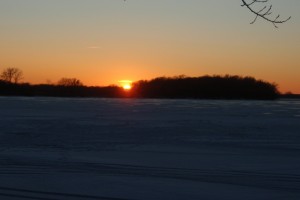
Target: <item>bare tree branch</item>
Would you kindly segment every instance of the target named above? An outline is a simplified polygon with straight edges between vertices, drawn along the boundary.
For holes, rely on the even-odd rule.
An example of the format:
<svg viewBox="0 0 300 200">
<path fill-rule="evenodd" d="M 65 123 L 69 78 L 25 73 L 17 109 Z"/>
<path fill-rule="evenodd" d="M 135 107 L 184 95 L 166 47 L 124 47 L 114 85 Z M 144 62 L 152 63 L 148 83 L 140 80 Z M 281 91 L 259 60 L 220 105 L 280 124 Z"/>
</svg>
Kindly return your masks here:
<svg viewBox="0 0 300 200">
<path fill-rule="evenodd" d="M 0 76 L 1 79 L 7 82 L 12 83 L 16 83 L 16 84 L 21 80 L 23 79 L 23 73 L 20 69 L 16 68 L 6 68 L 8 69 L 4 69 Z"/>
<path fill-rule="evenodd" d="M 258 20 L 256 19 L 261 18 L 267 21 L 272 23 L 276 28 L 278 28 L 277 24 L 281 24 L 286 22 L 290 20 L 291 18 L 292 17 L 287 17 L 289 18 L 281 20 L 279 15 L 278 15 L 274 18 L 271 17 L 272 11 L 272 5 L 266 5 L 264 4 L 269 3 L 269 0 L 251 0 L 251 2 L 247 2 L 247 0 L 240 0 L 242 1 L 242 5 L 240 6 L 246 7 L 253 13 L 255 14 L 255 19 L 250 23 L 253 24 Z M 263 6 L 260 10 L 256 10 L 252 7 L 256 4 L 259 4 L 260 2 Z"/>
</svg>

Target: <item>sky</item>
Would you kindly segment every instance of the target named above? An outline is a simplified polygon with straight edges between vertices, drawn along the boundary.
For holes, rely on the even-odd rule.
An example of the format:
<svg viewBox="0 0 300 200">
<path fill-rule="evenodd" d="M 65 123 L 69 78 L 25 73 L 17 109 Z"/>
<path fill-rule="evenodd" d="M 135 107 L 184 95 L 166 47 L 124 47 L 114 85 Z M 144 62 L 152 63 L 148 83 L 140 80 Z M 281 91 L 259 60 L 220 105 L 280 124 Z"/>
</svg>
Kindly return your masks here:
<svg viewBox="0 0 300 200">
<path fill-rule="evenodd" d="M 24 74 L 24 82 L 29 82 L 34 84 L 43 83 L 55 83 L 62 77 L 78 78 L 86 85 L 100 86 L 118 84 L 120 80 L 130 80 L 134 81 L 164 76 L 186 75 L 191 76 L 216 75 L 229 75 L 252 76 L 256 78 L 277 83 L 281 92 L 287 92 L 300 93 L 300 55 L 300 0 L 270 0 L 274 14 L 281 14 L 282 18 L 292 16 L 290 21 L 281 25 L 277 29 L 271 24 L 259 19 L 254 25 L 250 24 L 254 17 L 249 11 L 241 6 L 241 0 L 101 0 L 0 0 L 0 70 L 10 67 L 16 67 L 22 70 Z"/>
</svg>

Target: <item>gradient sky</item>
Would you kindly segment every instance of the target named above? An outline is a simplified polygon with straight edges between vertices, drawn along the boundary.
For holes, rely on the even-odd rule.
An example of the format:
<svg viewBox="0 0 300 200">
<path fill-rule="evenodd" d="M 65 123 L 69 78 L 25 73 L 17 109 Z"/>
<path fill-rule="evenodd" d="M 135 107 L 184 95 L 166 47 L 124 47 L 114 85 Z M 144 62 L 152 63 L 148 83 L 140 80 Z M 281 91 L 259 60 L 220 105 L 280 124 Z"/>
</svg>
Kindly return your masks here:
<svg viewBox="0 0 300 200">
<path fill-rule="evenodd" d="M 118 84 L 118 80 L 133 80 L 148 79 L 160 76 L 170 76 L 184 74 L 188 76 L 217 75 L 229 74 L 234 75 L 251 76 L 268 81 L 278 83 L 280 91 L 284 92 L 291 91 L 295 93 L 300 93 L 300 0 L 270 0 L 274 7 L 274 13 L 279 13 L 284 17 L 292 16 L 292 20 L 276 29 L 270 24 L 260 19 L 253 25 L 249 25 L 254 16 L 246 9 L 240 6 L 241 0 L 129 0 L 125 2 L 121 0 L 0 0 L 0 70 L 9 67 L 17 67 L 24 71 L 25 82 L 38 83 L 56 82 L 63 77 L 75 77 L 81 80 L 85 85 L 101 85 Z"/>
</svg>

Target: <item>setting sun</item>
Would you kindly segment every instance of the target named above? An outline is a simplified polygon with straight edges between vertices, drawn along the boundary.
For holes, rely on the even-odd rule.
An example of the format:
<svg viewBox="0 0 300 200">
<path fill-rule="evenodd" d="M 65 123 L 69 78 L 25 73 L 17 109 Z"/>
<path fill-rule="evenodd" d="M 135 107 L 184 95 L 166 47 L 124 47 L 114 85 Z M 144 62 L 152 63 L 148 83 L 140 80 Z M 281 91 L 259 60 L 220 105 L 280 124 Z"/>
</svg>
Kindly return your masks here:
<svg viewBox="0 0 300 200">
<path fill-rule="evenodd" d="M 125 90 L 129 90 L 133 87 L 129 84 L 125 84 L 124 86 L 123 84 L 123 89 Z"/>
<path fill-rule="evenodd" d="M 132 81 L 128 80 L 123 80 L 119 81 L 119 82 L 121 86 L 121 88 L 122 86 L 124 90 L 130 90 L 132 87 Z"/>
</svg>

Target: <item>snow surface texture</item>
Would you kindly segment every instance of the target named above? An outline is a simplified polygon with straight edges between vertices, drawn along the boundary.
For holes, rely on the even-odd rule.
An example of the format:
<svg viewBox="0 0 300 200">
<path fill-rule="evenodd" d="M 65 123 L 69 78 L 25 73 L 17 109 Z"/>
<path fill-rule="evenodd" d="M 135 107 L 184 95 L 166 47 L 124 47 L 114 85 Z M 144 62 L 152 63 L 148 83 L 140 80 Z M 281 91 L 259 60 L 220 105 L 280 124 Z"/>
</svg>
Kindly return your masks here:
<svg viewBox="0 0 300 200">
<path fill-rule="evenodd" d="M 300 200 L 300 101 L 233 101 L 181 100 L 87 99 L 0 97 L 0 98 L 0 199 L 9 200 L 29 199 L 50 200 L 90 200 L 94 199 L 123 200 L 191 200 L 195 199 L 214 200 L 222 199 L 235 200 L 283 200 Z"/>
</svg>

